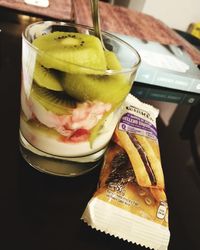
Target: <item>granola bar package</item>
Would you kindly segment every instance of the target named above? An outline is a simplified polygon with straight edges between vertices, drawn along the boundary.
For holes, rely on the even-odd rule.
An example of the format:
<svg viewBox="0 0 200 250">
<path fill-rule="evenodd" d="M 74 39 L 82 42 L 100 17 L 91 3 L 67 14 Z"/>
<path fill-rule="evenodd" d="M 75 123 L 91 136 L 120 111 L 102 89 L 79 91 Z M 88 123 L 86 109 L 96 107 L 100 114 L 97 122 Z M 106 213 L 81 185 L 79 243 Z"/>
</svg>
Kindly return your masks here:
<svg viewBox="0 0 200 250">
<path fill-rule="evenodd" d="M 168 206 L 165 192 L 164 179 L 161 163 L 156 124 L 156 119 L 158 115 L 158 110 L 151 106 L 140 101 L 130 94 L 125 101 L 122 110 L 122 115 L 113 135 L 113 139 L 106 152 L 103 166 L 100 175 L 98 187 L 94 195 L 89 202 L 81 218 L 93 228 L 127 241 L 153 249 L 157 249 L 162 250 L 167 249 L 170 236 L 168 225 Z"/>
</svg>

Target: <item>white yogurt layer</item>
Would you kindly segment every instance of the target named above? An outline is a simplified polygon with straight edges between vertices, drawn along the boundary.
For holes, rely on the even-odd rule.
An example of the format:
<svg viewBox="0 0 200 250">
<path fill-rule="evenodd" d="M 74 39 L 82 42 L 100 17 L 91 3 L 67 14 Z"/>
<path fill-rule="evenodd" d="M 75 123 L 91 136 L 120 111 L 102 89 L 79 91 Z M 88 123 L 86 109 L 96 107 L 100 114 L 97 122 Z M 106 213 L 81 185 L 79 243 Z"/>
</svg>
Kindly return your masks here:
<svg viewBox="0 0 200 250">
<path fill-rule="evenodd" d="M 90 145 L 89 141 L 72 143 L 74 142 L 64 142 L 60 141 L 58 136 L 46 132 L 38 128 L 28 124 L 22 117 L 20 120 L 20 128 L 21 132 L 24 137 L 31 145 L 40 150 L 48 154 L 51 154 L 56 156 L 67 157 L 78 157 L 95 153 L 105 147 L 111 138 L 119 118 L 119 111 L 109 115 L 103 129 L 100 132 L 100 133 L 91 145 Z"/>
</svg>

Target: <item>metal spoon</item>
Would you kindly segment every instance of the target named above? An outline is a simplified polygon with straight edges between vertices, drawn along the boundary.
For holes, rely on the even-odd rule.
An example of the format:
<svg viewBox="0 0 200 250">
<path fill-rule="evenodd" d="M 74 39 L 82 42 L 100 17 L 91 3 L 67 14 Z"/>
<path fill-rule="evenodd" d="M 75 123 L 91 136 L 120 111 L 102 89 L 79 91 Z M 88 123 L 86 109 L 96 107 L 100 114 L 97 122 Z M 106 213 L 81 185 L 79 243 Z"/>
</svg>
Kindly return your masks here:
<svg viewBox="0 0 200 250">
<path fill-rule="evenodd" d="M 103 49 L 106 50 L 103 40 L 101 32 L 100 24 L 99 11 L 99 0 L 90 0 L 91 4 L 92 17 L 94 30 L 94 35 L 100 39 Z"/>
</svg>

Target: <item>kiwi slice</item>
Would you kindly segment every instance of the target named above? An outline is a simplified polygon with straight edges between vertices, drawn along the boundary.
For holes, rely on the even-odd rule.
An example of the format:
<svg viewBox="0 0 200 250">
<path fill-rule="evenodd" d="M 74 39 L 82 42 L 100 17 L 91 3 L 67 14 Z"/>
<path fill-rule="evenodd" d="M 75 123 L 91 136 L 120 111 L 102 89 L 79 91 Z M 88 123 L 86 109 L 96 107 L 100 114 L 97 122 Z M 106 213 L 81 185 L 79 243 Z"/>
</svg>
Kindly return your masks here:
<svg viewBox="0 0 200 250">
<path fill-rule="evenodd" d="M 51 90 L 58 91 L 63 91 L 63 88 L 59 81 L 59 75 L 58 71 L 52 69 L 48 69 L 46 68 L 38 62 L 36 61 L 34 73 L 34 79 L 37 84 L 42 87 L 44 87 Z"/>
<path fill-rule="evenodd" d="M 81 74 L 77 75 L 73 74 L 63 74 L 63 80 L 62 82 L 64 90 L 71 96 L 80 101 L 84 101 L 91 100 L 89 101 L 98 100 L 107 103 L 115 104 L 116 105 L 121 103 L 130 90 L 131 86 L 129 83 L 129 79 L 123 74 L 118 73 L 110 75 L 97 75 Z M 107 60 L 107 65 L 108 69 L 120 70 L 121 66 L 115 54 L 109 51 L 105 51 L 105 56 Z"/>
<path fill-rule="evenodd" d="M 107 69 L 116 70 L 121 70 L 122 68 L 122 67 L 114 52 L 106 50 L 104 53 L 105 53 L 105 56 L 107 65 Z"/>
<path fill-rule="evenodd" d="M 72 32 L 62 32 L 58 31 L 44 35 L 37 38 L 33 41 L 33 45 L 39 49 L 38 58 L 39 62 L 47 68 L 53 68 L 62 71 L 66 72 L 79 74 L 83 73 L 94 74 L 101 74 L 101 71 L 106 71 L 106 61 L 103 48 L 100 41 L 97 37 L 90 35 Z"/>
<path fill-rule="evenodd" d="M 92 145 L 94 141 L 98 135 L 100 130 L 102 129 L 107 118 L 113 111 L 113 109 L 111 110 L 110 111 L 105 113 L 103 116 L 93 128 L 91 129 L 89 138 L 90 146 L 92 149 Z"/>
<path fill-rule="evenodd" d="M 63 79 L 62 83 L 65 90 L 68 94 L 81 101 L 91 100 L 98 100 L 103 102 L 112 104 L 112 109 L 104 114 L 97 124 L 90 132 L 90 139 L 89 137 L 91 148 L 93 142 L 96 138 L 105 121 L 110 114 L 119 106 L 130 90 L 131 86 L 128 76 L 123 74 L 116 73 L 115 75 L 103 75 L 105 76 L 99 75 L 95 76 L 95 75 L 86 75 L 63 74 Z M 107 63 L 107 68 L 113 70 L 121 70 L 122 68 L 119 61 L 114 53 L 110 51 L 105 51 L 105 55 Z"/>
<path fill-rule="evenodd" d="M 67 94 L 71 96 L 80 101 L 88 101 L 86 100 L 92 101 L 96 100 L 101 101 L 105 103 L 117 104 L 121 103 L 130 90 L 131 85 L 128 82 L 123 75 L 107 76 L 109 75 L 103 76 L 85 75 L 81 75 L 65 74 L 63 81 L 63 87 Z"/>
<path fill-rule="evenodd" d="M 77 103 L 72 97 L 68 96 L 65 92 L 48 90 L 48 89 L 40 87 L 37 84 L 33 83 L 31 91 L 31 97 L 35 100 L 39 102 L 44 108 L 51 111 L 56 114 L 61 115 L 67 114 L 71 114 L 73 109 L 76 108 L 77 104 Z"/>
</svg>

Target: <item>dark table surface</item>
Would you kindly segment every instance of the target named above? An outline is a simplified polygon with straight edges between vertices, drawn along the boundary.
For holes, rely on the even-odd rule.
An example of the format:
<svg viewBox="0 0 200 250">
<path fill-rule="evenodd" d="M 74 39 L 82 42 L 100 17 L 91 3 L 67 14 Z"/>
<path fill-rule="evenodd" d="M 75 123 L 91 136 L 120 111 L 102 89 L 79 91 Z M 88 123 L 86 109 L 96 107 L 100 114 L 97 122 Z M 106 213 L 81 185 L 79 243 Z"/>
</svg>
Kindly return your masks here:
<svg viewBox="0 0 200 250">
<path fill-rule="evenodd" d="M 85 249 L 90 250 L 113 250 L 144 249 L 137 246 L 93 230 L 81 221 L 80 218 L 89 200 L 96 189 L 100 169 L 96 169 L 84 176 L 73 178 L 56 177 L 38 172 L 29 166 L 23 159 L 19 151 L 19 136 L 18 132 L 19 126 L 19 116 L 21 64 L 21 32 L 28 23 L 36 19 L 22 17 L 0 11 L 0 63 L 1 95 L 0 100 L 1 122 L 1 153 L 0 194 L 0 249 L 5 250 L 15 249 L 26 250 L 38 249 L 47 250 L 73 250 Z M 169 206 L 169 224 L 171 235 L 169 249 L 174 250 L 200 250 L 200 244 L 200 162 L 199 158 L 200 140 L 200 103 L 198 99 L 199 95 L 195 95 L 196 100 L 192 105 L 186 102 L 178 103 L 172 103 L 160 100 L 140 99 L 152 104 L 160 109 L 160 114 L 157 122 L 162 162 L 166 185 L 166 189 Z"/>
</svg>

